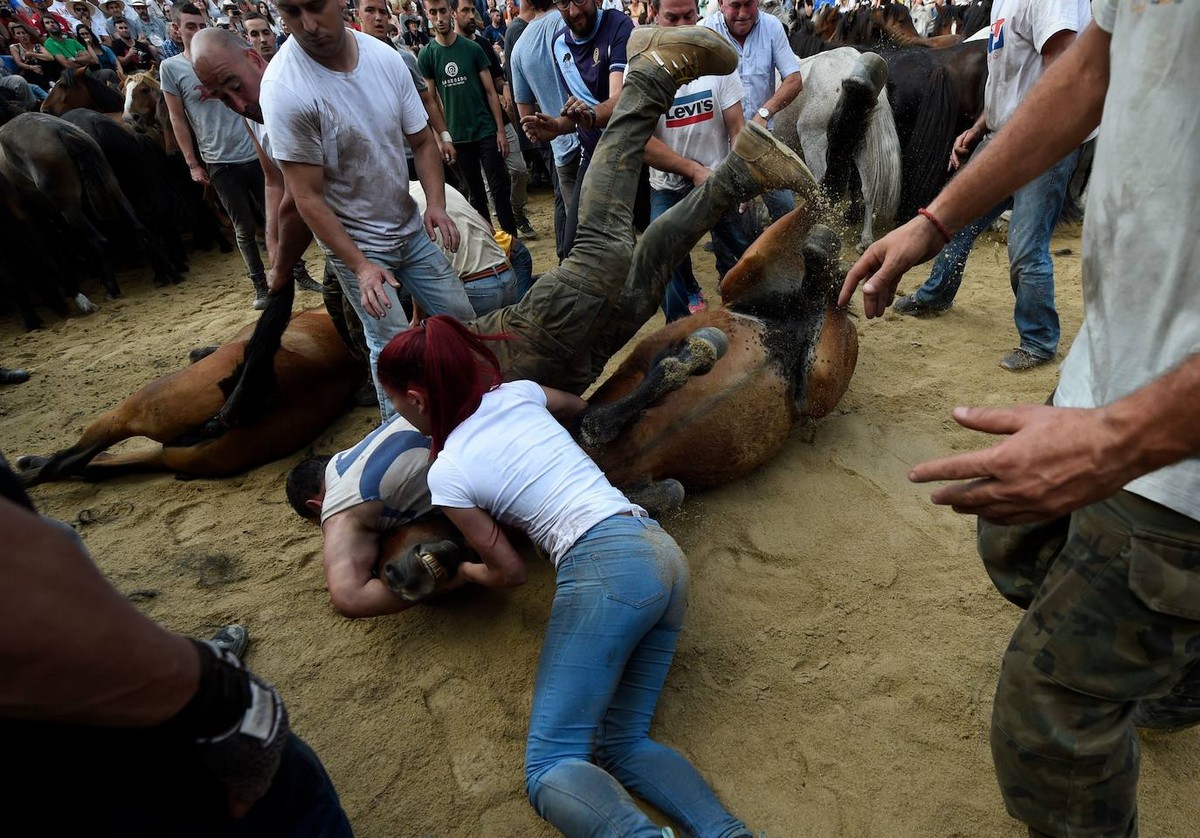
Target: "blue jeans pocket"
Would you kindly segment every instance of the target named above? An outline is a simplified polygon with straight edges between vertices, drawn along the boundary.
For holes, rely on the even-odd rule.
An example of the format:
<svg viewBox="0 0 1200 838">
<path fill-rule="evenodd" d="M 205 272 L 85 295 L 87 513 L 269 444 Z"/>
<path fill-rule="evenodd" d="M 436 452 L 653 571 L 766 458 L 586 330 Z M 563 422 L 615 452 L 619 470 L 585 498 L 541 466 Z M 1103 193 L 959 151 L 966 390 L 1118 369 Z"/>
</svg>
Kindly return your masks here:
<svg viewBox="0 0 1200 838">
<path fill-rule="evenodd" d="M 594 553 L 589 556 L 607 598 L 639 610 L 665 599 L 670 587 L 660 577 L 652 560 L 638 561 L 632 558 Z"/>
</svg>

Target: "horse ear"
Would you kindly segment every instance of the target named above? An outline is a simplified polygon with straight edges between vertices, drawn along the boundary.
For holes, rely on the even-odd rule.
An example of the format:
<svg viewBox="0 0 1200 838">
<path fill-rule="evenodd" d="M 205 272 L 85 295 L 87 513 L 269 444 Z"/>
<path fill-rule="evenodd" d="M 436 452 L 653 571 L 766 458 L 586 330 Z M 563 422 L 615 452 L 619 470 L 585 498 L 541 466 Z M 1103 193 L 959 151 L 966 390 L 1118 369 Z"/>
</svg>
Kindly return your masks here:
<svg viewBox="0 0 1200 838">
<path fill-rule="evenodd" d="M 73 74 L 76 79 L 82 78 L 88 67 L 79 67 L 73 70 Z"/>
</svg>

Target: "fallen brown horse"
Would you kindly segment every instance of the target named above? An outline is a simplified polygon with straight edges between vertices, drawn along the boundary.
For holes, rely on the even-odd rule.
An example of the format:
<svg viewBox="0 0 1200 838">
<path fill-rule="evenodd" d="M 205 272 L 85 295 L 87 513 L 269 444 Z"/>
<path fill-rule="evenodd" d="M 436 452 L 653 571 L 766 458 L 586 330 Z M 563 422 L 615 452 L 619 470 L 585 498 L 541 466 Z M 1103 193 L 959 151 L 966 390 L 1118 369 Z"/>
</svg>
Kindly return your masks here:
<svg viewBox="0 0 1200 838">
<path fill-rule="evenodd" d="M 177 372 L 148 383 L 116 407 L 90 423 L 76 444 L 49 457 L 23 457 L 18 460 L 19 475 L 25 486 L 77 476 L 96 480 L 127 473 L 164 470 L 186 475 L 210 477 L 233 475 L 288 455 L 310 443 L 343 412 L 359 379 L 360 366 L 346 348 L 324 308 L 304 311 L 292 316 L 274 358 L 272 394 L 256 417 L 214 439 L 199 433 L 225 402 L 243 359 L 253 326 L 248 326 L 223 346 L 194 351 L 192 364 Z M 122 454 L 102 453 L 116 442 L 143 435 L 162 444 Z"/>
<path fill-rule="evenodd" d="M 780 450 L 798 419 L 828 415 L 845 393 L 857 363 L 857 333 L 846 312 L 834 306 L 843 276 L 838 259 L 840 240 L 828 227 L 812 227 L 807 207 L 802 206 L 770 227 L 726 276 L 720 286 L 722 305 L 672 323 L 644 339 L 594 395 L 581 419 L 580 441 L 613 482 L 640 503 L 642 494 L 660 500 L 672 494 L 661 489 L 670 483 L 688 490 L 708 488 L 738 479 L 769 460 Z M 379 575 L 397 595 L 409 600 L 420 598 L 451 577 L 459 559 L 453 526 L 437 517 L 421 523 L 422 530 L 392 531 L 384 542 Z"/>
</svg>

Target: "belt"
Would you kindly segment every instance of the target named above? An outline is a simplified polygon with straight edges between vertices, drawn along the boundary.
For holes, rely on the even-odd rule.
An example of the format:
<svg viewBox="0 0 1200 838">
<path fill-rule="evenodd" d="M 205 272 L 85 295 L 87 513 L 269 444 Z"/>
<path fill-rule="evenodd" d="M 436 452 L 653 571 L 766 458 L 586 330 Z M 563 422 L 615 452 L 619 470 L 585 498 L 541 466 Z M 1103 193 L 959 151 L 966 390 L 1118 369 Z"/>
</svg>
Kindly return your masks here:
<svg viewBox="0 0 1200 838">
<path fill-rule="evenodd" d="M 466 283 L 494 276 L 499 276 L 501 273 L 510 269 L 507 261 L 492 267 L 475 272 L 465 276 L 461 277 L 461 282 Z"/>
</svg>

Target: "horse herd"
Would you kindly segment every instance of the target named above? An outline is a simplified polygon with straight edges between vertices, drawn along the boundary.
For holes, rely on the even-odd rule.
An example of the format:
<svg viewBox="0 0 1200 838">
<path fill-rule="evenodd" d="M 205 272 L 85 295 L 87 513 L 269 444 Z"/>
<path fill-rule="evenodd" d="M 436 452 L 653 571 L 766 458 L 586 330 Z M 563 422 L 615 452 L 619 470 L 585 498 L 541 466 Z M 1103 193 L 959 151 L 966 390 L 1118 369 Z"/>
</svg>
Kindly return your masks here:
<svg viewBox="0 0 1200 838">
<path fill-rule="evenodd" d="M 985 44 L 970 42 L 941 47 L 913 43 L 916 30 L 894 23 L 895 12 L 888 4 L 852 25 L 834 12 L 792 25 L 792 43 L 801 53 L 805 87 L 800 99 L 777 117 L 776 133 L 806 158 L 825 194 L 772 225 L 720 284 L 722 306 L 664 327 L 643 340 L 592 398 L 580 439 L 619 487 L 676 480 L 689 490 L 735 480 L 776 454 L 796 421 L 829 413 L 846 390 L 857 360 L 857 335 L 847 313 L 834 305 L 842 277 L 841 240 L 829 210 L 842 197 L 860 198 L 866 206 L 861 245 L 911 213 L 941 187 L 953 138 L 981 109 Z M 213 439 L 210 421 L 236 385 L 251 334 L 250 327 L 223 348 L 198 354 L 189 368 L 150 383 L 89 425 L 79 442 L 50 456 L 21 458 L 25 484 L 75 477 L 99 478 L 131 471 L 156 470 L 211 476 L 237 473 L 306 447 L 343 411 L 358 369 L 322 310 L 278 320 L 272 396 L 257 416 Z M 175 177 L 159 127 L 164 110 L 152 79 L 134 79 L 120 109 L 135 116 L 131 127 L 87 110 L 18 116 L 0 130 L 0 185 L 18 208 L 29 184 L 48 186 L 48 178 L 28 173 L 39 166 L 59 165 L 74 194 L 57 193 L 53 206 L 79 208 L 74 220 L 99 259 L 101 233 L 88 225 L 105 191 L 110 202 L 97 217 L 120 218 L 123 230 L 148 253 L 159 281 L 177 280 L 183 253 L 164 221 L 145 216 L 144 193 L 164 190 L 164 179 Z M 131 436 L 147 436 L 161 444 L 153 449 L 113 456 L 103 450 Z M 131 171 L 122 168 L 137 147 L 155 158 Z M 716 356 L 696 364 L 692 348 L 717 345 Z M 41 157 L 19 149 L 34 130 Z M 697 459 L 695 450 L 712 450 L 713 439 L 720 439 L 719 455 Z M 65 86 L 90 84 L 84 75 Z M 696 341 L 699 332 L 718 339 Z"/>
</svg>

